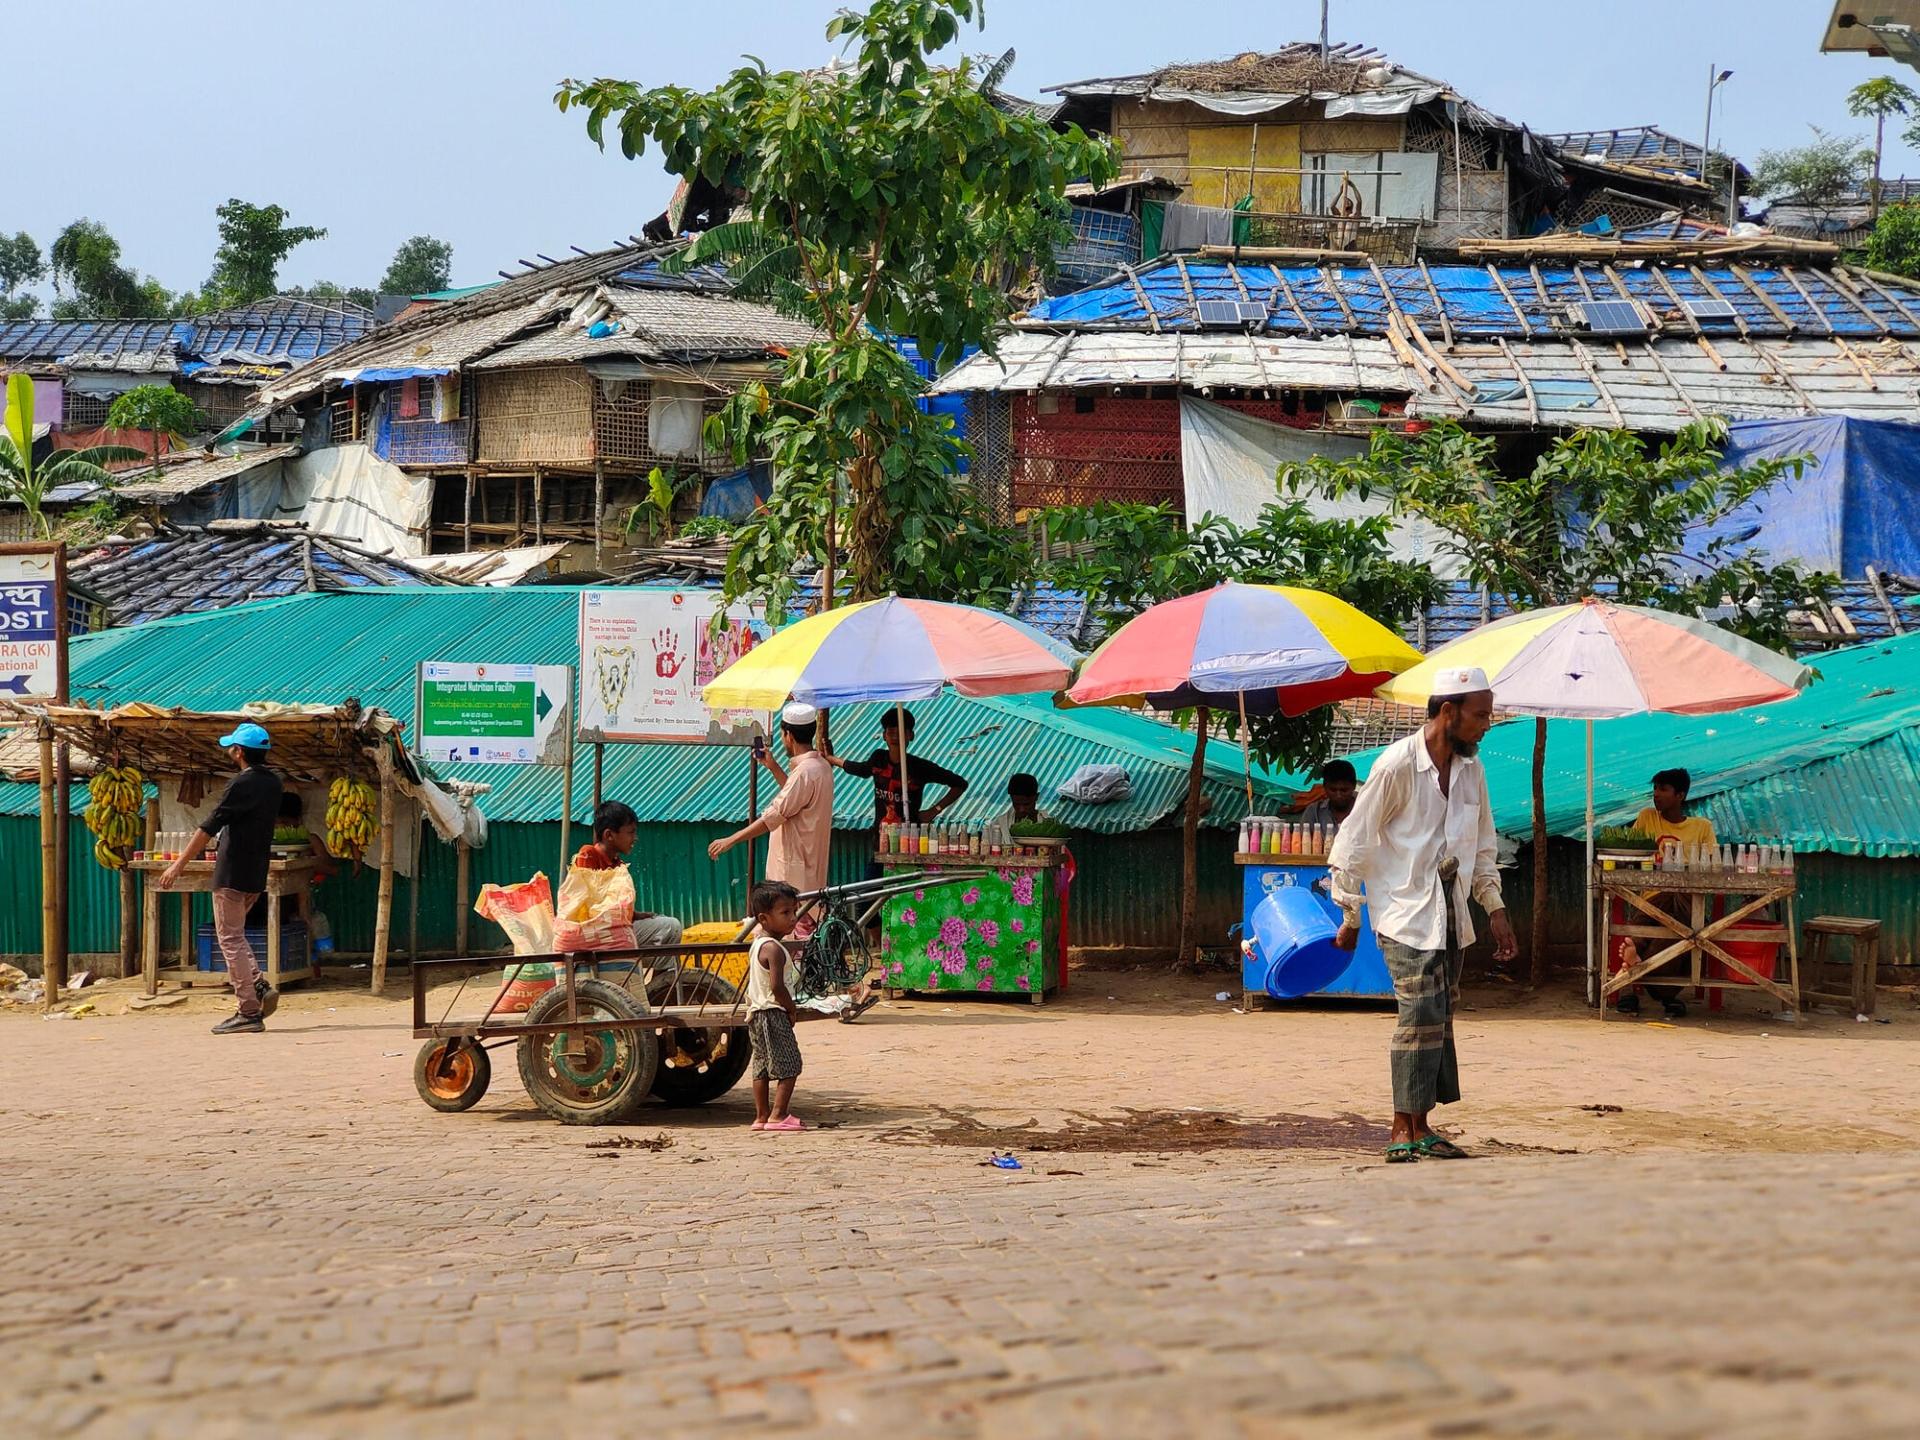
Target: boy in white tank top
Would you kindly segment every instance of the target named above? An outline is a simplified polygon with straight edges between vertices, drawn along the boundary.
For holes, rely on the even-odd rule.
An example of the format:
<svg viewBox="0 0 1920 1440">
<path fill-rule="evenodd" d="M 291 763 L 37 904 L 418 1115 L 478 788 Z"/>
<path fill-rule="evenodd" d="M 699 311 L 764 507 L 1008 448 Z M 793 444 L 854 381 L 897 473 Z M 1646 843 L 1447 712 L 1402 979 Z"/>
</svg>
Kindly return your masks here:
<svg viewBox="0 0 1920 1440">
<path fill-rule="evenodd" d="M 803 1066 L 794 1028 L 797 1008 L 790 989 L 792 961 L 784 942 L 797 926 L 798 890 L 785 882 L 766 881 L 753 888 L 749 908 L 758 928 L 749 953 L 746 1002 L 752 1049 L 750 1074 L 756 1110 L 755 1131 L 789 1133 L 809 1128 L 790 1112 L 791 1096 Z"/>
</svg>

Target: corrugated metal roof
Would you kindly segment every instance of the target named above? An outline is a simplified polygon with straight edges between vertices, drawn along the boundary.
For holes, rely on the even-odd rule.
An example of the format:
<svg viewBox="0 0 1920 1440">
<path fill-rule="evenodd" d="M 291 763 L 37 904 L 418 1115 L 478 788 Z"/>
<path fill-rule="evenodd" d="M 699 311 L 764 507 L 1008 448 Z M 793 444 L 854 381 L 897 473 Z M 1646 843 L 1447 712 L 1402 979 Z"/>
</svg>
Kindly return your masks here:
<svg viewBox="0 0 1920 1440">
<path fill-rule="evenodd" d="M 213 361 L 238 351 L 262 359 L 297 362 L 314 359 L 364 336 L 374 327 L 371 312 L 354 304 L 275 298 L 186 320 L 159 319 L 57 321 L 31 320 L 0 325 L 0 361 L 45 360 L 66 362 L 69 356 L 80 355 L 88 368 L 119 370 L 150 363 L 155 351 Z"/>
<path fill-rule="evenodd" d="M 416 664 L 422 661 L 577 664 L 577 588 L 531 587 L 490 590 L 395 588 L 344 594 L 300 595 L 84 636 L 72 645 L 72 694 L 98 707 L 141 701 L 204 710 L 232 709 L 253 700 L 336 703 L 350 696 L 411 721 Z M 1048 804 L 1076 827 L 1112 833 L 1149 827 L 1180 804 L 1193 751 L 1189 735 L 1127 711 L 1057 711 L 1044 696 L 973 700 L 952 695 L 913 707 L 919 725 L 916 746 L 976 780 L 974 791 L 953 813 L 955 820 L 983 819 L 1004 807 L 1004 776 L 1022 770 L 1038 775 L 1048 793 L 1082 764 L 1116 760 L 1132 772 L 1132 800 L 1103 807 Z M 605 795 L 629 802 L 647 822 L 743 820 L 747 809 L 748 760 L 742 748 L 689 745 L 612 745 L 605 750 Z M 437 773 L 495 785 L 483 808 L 497 821 L 522 822 L 557 819 L 562 785 L 557 770 L 436 765 Z M 1210 747 L 1206 775 L 1210 826 L 1234 824 L 1247 812 L 1238 749 L 1217 741 Z M 877 741 L 880 707 L 851 707 L 834 713 L 834 731 L 842 753 L 863 754 Z M 871 823 L 871 789 L 865 782 L 843 780 L 836 790 L 835 820 L 846 827 Z M 592 777 L 591 751 L 583 747 L 575 767 L 575 818 L 589 818 Z M 1279 800 L 1303 787 L 1256 767 L 1256 792 Z"/>
<path fill-rule="evenodd" d="M 1920 634 L 1826 654 L 1816 664 L 1821 678 L 1793 701 L 1715 716 L 1648 715 L 1594 723 L 1595 801 L 1598 824 L 1627 823 L 1650 802 L 1650 776 L 1658 769 L 1679 765 L 1692 773 L 1692 803 L 1728 842 L 1786 839 L 1799 850 L 1882 857 L 1920 855 Z M 1481 745 L 1498 830 L 1522 838 L 1531 830 L 1530 777 L 1533 722 L 1526 720 L 1496 726 Z M 1550 721 L 1544 805 L 1552 834 L 1584 835 L 1585 727 L 1577 721 Z M 1363 774 L 1378 751 L 1354 759 Z"/>
<path fill-rule="evenodd" d="M 149 478 L 135 478 L 114 487 L 115 496 L 124 500 L 147 501 L 185 498 L 206 487 L 219 484 L 247 473 L 256 468 L 282 460 L 299 450 L 298 444 L 289 443 L 243 450 L 227 455 L 189 461 L 164 467 L 158 479 L 151 478 L 151 471 L 141 472 Z"/>
<path fill-rule="evenodd" d="M 1000 337 L 995 354 L 978 353 L 934 381 L 929 393 L 1006 392 L 1121 385 L 1168 385 L 1254 389 L 1303 387 L 1390 394 L 1409 394 L 1419 383 L 1384 339 L 1339 335 L 1321 338 L 1180 333 L 1047 333 L 1015 330 Z"/>
<path fill-rule="evenodd" d="M 1700 179 L 1702 147 L 1652 125 L 1548 134 L 1539 136 L 1571 159 L 1596 157 L 1604 161 L 1658 171 L 1665 171 Z M 1724 172 L 1729 158 L 1717 150 L 1713 155 L 1714 169 Z M 1743 176 L 1747 167 L 1740 166 Z"/>
</svg>

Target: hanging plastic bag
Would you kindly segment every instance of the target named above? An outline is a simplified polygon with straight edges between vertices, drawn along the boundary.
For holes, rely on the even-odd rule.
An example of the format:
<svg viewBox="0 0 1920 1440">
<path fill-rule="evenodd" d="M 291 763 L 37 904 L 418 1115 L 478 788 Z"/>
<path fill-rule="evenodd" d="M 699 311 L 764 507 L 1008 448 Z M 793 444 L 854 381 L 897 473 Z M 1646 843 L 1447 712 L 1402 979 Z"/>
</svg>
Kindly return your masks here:
<svg viewBox="0 0 1920 1440">
<path fill-rule="evenodd" d="M 503 928 L 516 956 L 551 954 L 554 950 L 555 919 L 550 882 L 544 873 L 537 873 L 530 881 L 506 886 L 484 884 L 474 906 L 475 912 Z M 494 1008 L 496 1012 L 523 1013 L 556 983 L 554 968 L 550 962 L 507 966 Z"/>
<path fill-rule="evenodd" d="M 592 869 L 571 865 L 561 887 L 554 927 L 553 948 L 561 952 L 604 951 L 636 948 L 632 924 L 637 898 L 630 871 L 624 864 L 608 869 Z"/>
</svg>

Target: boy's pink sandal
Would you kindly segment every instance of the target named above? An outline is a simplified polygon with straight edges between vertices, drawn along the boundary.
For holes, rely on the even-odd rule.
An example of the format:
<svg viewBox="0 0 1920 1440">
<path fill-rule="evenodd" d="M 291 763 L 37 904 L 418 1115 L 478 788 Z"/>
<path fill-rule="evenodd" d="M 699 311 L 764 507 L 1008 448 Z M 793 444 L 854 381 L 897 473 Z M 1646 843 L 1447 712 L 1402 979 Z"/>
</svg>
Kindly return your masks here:
<svg viewBox="0 0 1920 1440">
<path fill-rule="evenodd" d="M 780 1120 L 767 1122 L 762 1129 L 768 1132 L 793 1132 L 804 1131 L 810 1128 L 796 1116 L 790 1114 Z"/>
<path fill-rule="evenodd" d="M 757 1118 L 748 1127 L 750 1131 L 763 1131 L 767 1126 L 767 1122 Z"/>
</svg>

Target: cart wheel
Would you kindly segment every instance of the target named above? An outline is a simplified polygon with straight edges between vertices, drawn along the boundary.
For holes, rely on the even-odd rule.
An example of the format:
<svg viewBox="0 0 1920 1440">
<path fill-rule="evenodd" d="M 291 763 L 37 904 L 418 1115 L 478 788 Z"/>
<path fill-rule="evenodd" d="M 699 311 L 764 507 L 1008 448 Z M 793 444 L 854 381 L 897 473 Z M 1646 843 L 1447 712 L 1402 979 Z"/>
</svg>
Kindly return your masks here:
<svg viewBox="0 0 1920 1440">
<path fill-rule="evenodd" d="M 429 1107 L 441 1112 L 456 1113 L 468 1110 L 484 1096 L 490 1083 L 491 1063 L 487 1052 L 475 1042 L 444 1039 L 429 1040 L 417 1054 L 414 1066 L 414 1082 L 419 1095 Z"/>
<path fill-rule="evenodd" d="M 517 1046 L 519 1070 L 528 1096 L 548 1115 L 566 1124 L 594 1125 L 618 1123 L 630 1119 L 647 1097 L 658 1065 L 659 1047 L 653 1032 L 637 1029 L 593 1029 L 591 1021 L 639 1018 L 648 1013 L 643 1000 L 605 981 L 579 980 L 575 987 L 579 1022 L 580 1054 L 570 1055 L 567 1034 L 523 1038 Z M 536 1001 L 527 1014 L 527 1024 L 563 1024 L 566 999 L 564 987 L 556 987 Z"/>
<path fill-rule="evenodd" d="M 669 1107 L 689 1107 L 709 1103 L 731 1090 L 747 1071 L 751 1056 L 751 1039 L 744 1025 L 726 1029 L 702 1028 L 679 1028 L 662 1035 L 663 1058 L 653 1081 L 652 1095 Z M 737 994 L 735 987 L 713 972 L 691 966 L 680 972 L 678 994 L 685 1002 L 732 1006 Z M 658 1006 L 675 989 L 673 976 L 656 978 L 649 998 Z"/>
</svg>

